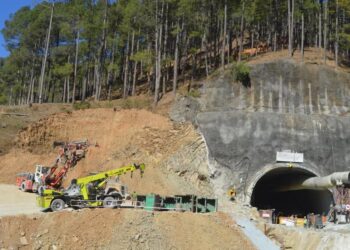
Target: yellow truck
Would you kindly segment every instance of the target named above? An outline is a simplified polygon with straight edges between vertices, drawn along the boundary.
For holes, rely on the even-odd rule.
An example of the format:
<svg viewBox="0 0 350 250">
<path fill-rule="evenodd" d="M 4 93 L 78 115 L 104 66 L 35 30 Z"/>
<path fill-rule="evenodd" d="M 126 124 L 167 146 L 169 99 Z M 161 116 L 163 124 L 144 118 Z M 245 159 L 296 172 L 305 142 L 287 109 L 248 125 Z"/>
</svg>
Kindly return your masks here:
<svg viewBox="0 0 350 250">
<path fill-rule="evenodd" d="M 53 211 L 58 211 L 64 209 L 66 206 L 75 208 L 92 207 L 115 207 L 120 205 L 125 197 L 126 196 L 125 189 L 121 188 L 119 189 L 112 187 L 105 188 L 107 182 L 110 178 L 115 177 L 131 172 L 131 175 L 135 170 L 139 170 L 142 176 L 145 169 L 145 164 L 140 164 L 138 165 L 134 164 L 132 165 L 123 167 L 80 178 L 72 180 L 71 185 L 63 191 L 49 190 L 44 190 L 37 198 L 37 205 L 44 210 L 50 209 Z"/>
</svg>

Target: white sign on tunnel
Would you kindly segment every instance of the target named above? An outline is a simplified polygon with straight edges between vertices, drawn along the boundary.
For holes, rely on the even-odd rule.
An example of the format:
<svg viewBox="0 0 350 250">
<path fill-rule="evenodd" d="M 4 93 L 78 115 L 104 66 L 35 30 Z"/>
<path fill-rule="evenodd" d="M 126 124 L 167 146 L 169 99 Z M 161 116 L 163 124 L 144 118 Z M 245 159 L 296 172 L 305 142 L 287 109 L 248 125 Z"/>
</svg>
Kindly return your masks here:
<svg viewBox="0 0 350 250">
<path fill-rule="evenodd" d="M 303 163 L 303 153 L 299 153 L 288 151 L 283 151 L 281 152 L 277 152 L 276 159 L 277 162 L 288 162 Z"/>
</svg>

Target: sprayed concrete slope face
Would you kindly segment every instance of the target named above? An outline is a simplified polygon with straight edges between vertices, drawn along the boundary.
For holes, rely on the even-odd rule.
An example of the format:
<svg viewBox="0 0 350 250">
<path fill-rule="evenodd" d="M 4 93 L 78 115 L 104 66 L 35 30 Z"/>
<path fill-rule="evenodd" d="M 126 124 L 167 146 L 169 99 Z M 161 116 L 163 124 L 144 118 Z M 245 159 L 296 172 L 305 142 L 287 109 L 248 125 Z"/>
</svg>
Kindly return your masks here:
<svg viewBox="0 0 350 250">
<path fill-rule="evenodd" d="M 288 181 L 289 177 L 298 178 L 304 178 L 317 175 L 326 175 L 335 171 L 344 171 L 349 170 L 349 151 L 350 133 L 348 112 L 350 103 L 349 94 L 350 75 L 345 73 L 338 73 L 327 68 L 313 65 L 298 65 L 289 61 L 282 60 L 274 62 L 252 66 L 251 77 L 251 86 L 247 88 L 233 81 L 232 77 L 227 73 L 215 79 L 210 79 L 203 85 L 201 98 L 196 101 L 180 100 L 186 108 L 183 116 L 188 118 L 194 108 L 197 115 L 195 121 L 198 125 L 207 143 L 211 165 L 212 176 L 218 192 L 224 192 L 229 186 L 234 185 L 239 191 L 240 198 L 250 201 L 256 183 L 266 174 L 275 169 L 287 169 L 287 164 L 276 163 L 276 151 L 291 150 L 304 154 L 304 162 L 293 166 L 299 170 L 292 175 L 283 171 L 270 177 L 268 181 L 272 183 L 281 176 L 286 176 L 283 181 Z M 180 117 L 178 113 L 174 112 L 176 118 Z"/>
</svg>

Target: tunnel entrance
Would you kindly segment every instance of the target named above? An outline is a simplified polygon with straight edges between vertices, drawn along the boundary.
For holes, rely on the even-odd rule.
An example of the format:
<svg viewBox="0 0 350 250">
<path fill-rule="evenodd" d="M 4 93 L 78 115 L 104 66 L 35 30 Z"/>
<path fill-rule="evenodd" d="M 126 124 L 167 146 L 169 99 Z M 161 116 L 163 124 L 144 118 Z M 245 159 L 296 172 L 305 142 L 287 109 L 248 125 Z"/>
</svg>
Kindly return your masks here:
<svg viewBox="0 0 350 250">
<path fill-rule="evenodd" d="M 277 168 L 268 172 L 258 180 L 253 190 L 251 198 L 251 205 L 260 209 L 275 209 L 275 213 L 285 216 L 297 215 L 299 217 L 305 216 L 310 213 L 319 214 L 328 214 L 332 200 L 332 193 L 327 190 L 305 190 L 307 189 L 289 191 L 288 187 L 299 181 L 302 181 L 310 177 L 316 176 L 315 174 L 300 168 Z"/>
</svg>

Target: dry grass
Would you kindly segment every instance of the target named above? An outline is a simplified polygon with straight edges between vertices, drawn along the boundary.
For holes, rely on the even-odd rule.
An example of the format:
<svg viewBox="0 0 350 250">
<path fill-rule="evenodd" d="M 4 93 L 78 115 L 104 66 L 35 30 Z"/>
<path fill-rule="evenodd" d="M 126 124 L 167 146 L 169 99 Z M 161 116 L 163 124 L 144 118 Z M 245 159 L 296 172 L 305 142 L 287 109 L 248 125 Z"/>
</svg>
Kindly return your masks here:
<svg viewBox="0 0 350 250">
<path fill-rule="evenodd" d="M 300 51 L 296 50 L 292 58 L 290 58 L 288 54 L 288 50 L 280 50 L 282 51 L 271 52 L 265 53 L 248 59 L 249 64 L 254 65 L 254 64 L 265 63 L 270 61 L 274 61 L 280 59 L 290 59 L 298 63 L 302 63 L 302 56 Z M 323 50 L 316 48 L 305 48 L 304 59 L 304 63 L 309 64 L 324 65 L 323 55 Z M 341 71 L 346 72 L 350 72 L 350 68 L 344 65 L 339 65 L 341 66 L 336 67 L 334 59 L 334 55 L 331 53 L 327 53 L 327 58 L 326 65 L 331 68 Z"/>
</svg>

